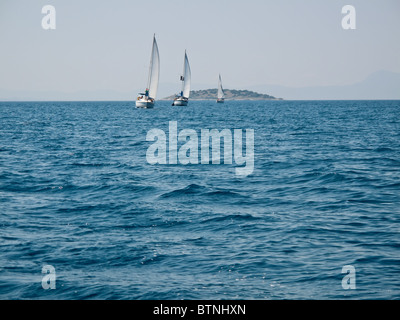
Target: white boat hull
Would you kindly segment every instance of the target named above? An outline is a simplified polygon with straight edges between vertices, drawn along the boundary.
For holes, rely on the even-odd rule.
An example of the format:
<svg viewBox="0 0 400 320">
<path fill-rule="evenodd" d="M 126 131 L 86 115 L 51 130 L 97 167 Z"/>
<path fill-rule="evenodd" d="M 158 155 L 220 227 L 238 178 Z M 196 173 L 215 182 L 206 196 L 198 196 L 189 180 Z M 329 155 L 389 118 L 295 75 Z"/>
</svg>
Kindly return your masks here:
<svg viewBox="0 0 400 320">
<path fill-rule="evenodd" d="M 147 109 L 154 108 L 154 104 L 156 103 L 149 101 L 138 100 L 137 102 L 136 100 L 136 108 L 143 108 Z"/>
<path fill-rule="evenodd" d="M 173 105 L 174 106 L 187 106 L 188 104 L 188 100 L 186 99 L 176 99 L 178 100 L 174 100 Z"/>
</svg>

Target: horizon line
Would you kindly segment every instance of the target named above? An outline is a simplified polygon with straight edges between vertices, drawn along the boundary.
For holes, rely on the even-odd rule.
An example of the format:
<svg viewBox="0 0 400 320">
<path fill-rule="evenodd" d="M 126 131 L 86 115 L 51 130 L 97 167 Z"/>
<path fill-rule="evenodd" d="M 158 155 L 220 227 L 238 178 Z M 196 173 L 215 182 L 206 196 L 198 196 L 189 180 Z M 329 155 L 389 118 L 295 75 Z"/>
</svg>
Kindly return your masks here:
<svg viewBox="0 0 400 320">
<path fill-rule="evenodd" d="M 400 101 L 400 99 L 389 99 L 391 98 L 385 99 L 286 99 L 279 98 L 275 99 L 225 99 L 225 101 L 267 101 L 274 102 L 279 101 L 283 102 L 288 101 Z M 1 100 L 0 98 L 0 103 L 18 102 L 20 103 L 25 102 L 23 103 L 32 102 L 128 102 L 133 103 L 136 101 L 135 99 L 131 100 Z M 217 99 L 188 99 L 191 101 L 213 101 Z M 156 99 L 156 101 L 171 101 L 171 99 Z"/>
</svg>

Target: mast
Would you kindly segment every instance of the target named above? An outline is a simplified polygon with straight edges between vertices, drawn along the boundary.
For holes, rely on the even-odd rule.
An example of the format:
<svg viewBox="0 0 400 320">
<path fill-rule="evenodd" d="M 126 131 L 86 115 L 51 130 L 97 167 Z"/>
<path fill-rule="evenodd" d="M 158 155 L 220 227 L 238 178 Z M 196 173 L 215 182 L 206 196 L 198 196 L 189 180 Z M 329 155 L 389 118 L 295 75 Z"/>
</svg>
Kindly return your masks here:
<svg viewBox="0 0 400 320">
<path fill-rule="evenodd" d="M 189 98 L 190 97 L 191 77 L 191 71 L 187 54 L 185 49 L 184 65 L 183 78 L 182 89 L 183 95 L 185 98 Z"/>
<path fill-rule="evenodd" d="M 150 62 L 149 73 L 148 79 L 147 88 L 145 88 L 149 90 L 149 97 L 155 99 L 157 94 L 158 85 L 159 79 L 159 70 L 160 66 L 159 61 L 159 53 L 157 44 L 156 39 L 154 34 L 153 40 L 153 44 Z"/>
<path fill-rule="evenodd" d="M 154 47 L 155 39 L 155 35 L 154 33 L 153 38 L 152 51 L 150 61 L 148 76 L 147 87 L 146 85 L 146 90 L 149 89 L 150 89 L 151 80 L 152 76 L 153 58 Z"/>
<path fill-rule="evenodd" d="M 184 62 L 183 66 L 183 70 L 181 79 L 182 83 L 181 91 L 181 95 L 183 95 L 184 88 L 185 82 L 185 65 L 186 53 L 186 49 L 185 51 Z"/>
<path fill-rule="evenodd" d="M 224 93 L 222 85 L 221 75 L 219 73 L 218 87 L 218 91 L 217 98 L 220 99 L 224 99 Z"/>
</svg>

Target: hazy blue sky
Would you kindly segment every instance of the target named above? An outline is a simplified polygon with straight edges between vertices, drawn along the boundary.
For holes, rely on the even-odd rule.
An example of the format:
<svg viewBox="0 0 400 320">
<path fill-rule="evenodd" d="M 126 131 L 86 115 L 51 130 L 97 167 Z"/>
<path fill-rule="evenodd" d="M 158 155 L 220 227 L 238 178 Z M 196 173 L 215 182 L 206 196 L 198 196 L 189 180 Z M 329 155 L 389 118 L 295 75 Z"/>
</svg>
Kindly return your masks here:
<svg viewBox="0 0 400 320">
<path fill-rule="evenodd" d="M 111 90 L 125 92 L 143 90 L 146 84 L 153 32 L 157 37 L 161 59 L 161 83 L 176 84 L 176 92 L 179 88 L 178 80 L 182 69 L 184 50 L 187 49 L 192 68 L 193 88 L 205 86 L 216 86 L 218 73 L 222 74 L 224 87 L 241 88 L 256 85 L 271 84 L 297 87 L 306 86 L 351 84 L 362 80 L 375 71 L 382 70 L 400 72 L 400 0 L 394 0 L 324 0 L 281 0 L 277 1 L 261 0 L 168 0 L 117 0 L 111 1 L 89 0 L 0 0 L 0 90 L 52 91 Z M 57 14 L 57 29 L 49 31 L 41 29 L 42 7 L 48 4 L 55 6 Z M 341 24 L 342 17 L 341 8 L 348 4 L 355 6 L 357 13 L 357 30 L 343 30 Z"/>
</svg>

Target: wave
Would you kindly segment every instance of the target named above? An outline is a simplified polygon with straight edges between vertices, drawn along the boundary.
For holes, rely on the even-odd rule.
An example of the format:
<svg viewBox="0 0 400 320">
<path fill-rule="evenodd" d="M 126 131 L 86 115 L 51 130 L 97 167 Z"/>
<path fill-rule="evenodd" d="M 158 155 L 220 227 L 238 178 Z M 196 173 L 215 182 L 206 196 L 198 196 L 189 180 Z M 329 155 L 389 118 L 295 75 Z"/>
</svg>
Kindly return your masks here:
<svg viewBox="0 0 400 320">
<path fill-rule="evenodd" d="M 232 214 L 228 215 L 220 216 L 210 218 L 203 221 L 202 220 L 202 224 L 206 224 L 216 222 L 223 222 L 228 221 L 235 222 L 246 221 L 250 221 L 263 220 L 259 217 L 256 217 L 252 215 L 248 214 Z"/>
<path fill-rule="evenodd" d="M 192 184 L 190 184 L 183 188 L 174 190 L 170 192 L 165 193 L 160 196 L 162 198 L 175 198 L 184 196 L 193 195 L 203 194 L 207 192 L 208 188 L 200 185 L 191 183 Z"/>
</svg>

